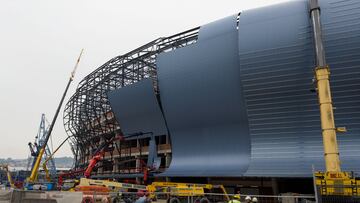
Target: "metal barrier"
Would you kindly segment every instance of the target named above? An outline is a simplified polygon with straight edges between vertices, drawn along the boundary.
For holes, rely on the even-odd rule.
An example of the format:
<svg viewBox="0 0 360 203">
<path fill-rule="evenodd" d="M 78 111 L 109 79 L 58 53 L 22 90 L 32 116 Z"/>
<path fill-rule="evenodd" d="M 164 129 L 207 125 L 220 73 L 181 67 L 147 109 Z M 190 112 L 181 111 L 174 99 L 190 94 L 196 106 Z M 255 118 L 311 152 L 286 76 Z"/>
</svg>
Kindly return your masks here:
<svg viewBox="0 0 360 203">
<path fill-rule="evenodd" d="M 160 192 L 153 193 L 148 193 L 141 197 L 135 192 L 114 192 L 109 195 L 111 202 L 117 203 L 118 202 L 131 203 L 135 202 L 142 203 L 152 202 L 167 203 L 239 203 L 239 201 L 242 203 L 247 202 L 251 203 L 255 202 L 262 203 L 315 203 L 315 196 L 311 195 L 298 195 L 300 194 L 288 195 L 290 194 L 284 195 L 275 196 L 269 195 L 257 195 L 235 194 L 227 194 L 209 193 L 205 193 L 201 195 L 183 194 L 175 194 Z M 95 198 L 99 199 L 98 194 L 93 194 Z"/>
<path fill-rule="evenodd" d="M 0 203 L 55 203 L 78 203 L 82 202 L 83 197 L 82 193 L 75 192 L 53 191 L 35 191 L 13 190 L 5 190 L 0 192 Z"/>
<path fill-rule="evenodd" d="M 315 203 L 315 197 L 311 195 L 288 195 L 290 194 L 276 196 L 264 195 L 229 194 L 208 193 L 198 194 L 176 194 L 168 192 L 144 193 L 143 196 L 136 192 L 94 192 L 90 191 L 82 192 L 47 191 L 28 191 L 14 190 L 6 192 L 0 194 L 0 203 L 4 202 L 19 203 L 30 203 L 34 202 L 49 203 L 78 203 L 83 202 L 94 203 L 98 202 L 105 203 L 151 203 L 149 202 L 158 203 L 240 203 L 248 202 L 251 203 L 255 202 L 262 203 Z M 250 201 L 245 199 L 250 196 Z M 344 202 L 342 201 L 334 201 L 337 202 Z"/>
</svg>

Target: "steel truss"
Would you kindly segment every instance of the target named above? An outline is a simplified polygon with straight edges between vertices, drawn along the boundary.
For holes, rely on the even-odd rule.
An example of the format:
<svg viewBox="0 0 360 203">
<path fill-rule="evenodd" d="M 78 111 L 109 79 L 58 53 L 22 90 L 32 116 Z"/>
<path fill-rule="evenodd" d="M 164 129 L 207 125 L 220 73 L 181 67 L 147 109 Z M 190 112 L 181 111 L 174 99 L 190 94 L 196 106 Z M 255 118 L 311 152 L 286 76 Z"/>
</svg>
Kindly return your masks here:
<svg viewBox="0 0 360 203">
<path fill-rule="evenodd" d="M 159 38 L 128 53 L 113 58 L 95 70 L 84 78 L 79 84 L 76 91 L 72 96 L 66 105 L 64 111 L 64 124 L 66 132 L 71 136 L 72 149 L 75 156 L 75 163 L 85 163 L 85 157 L 91 155 L 91 149 L 95 149 L 100 143 L 102 139 L 109 139 L 121 130 L 113 115 L 107 96 L 108 91 L 120 88 L 137 82 L 145 78 L 152 78 L 155 90 L 158 94 L 157 77 L 156 58 L 159 53 L 166 52 L 183 47 L 196 42 L 198 35 L 199 27 L 168 37 Z"/>
</svg>

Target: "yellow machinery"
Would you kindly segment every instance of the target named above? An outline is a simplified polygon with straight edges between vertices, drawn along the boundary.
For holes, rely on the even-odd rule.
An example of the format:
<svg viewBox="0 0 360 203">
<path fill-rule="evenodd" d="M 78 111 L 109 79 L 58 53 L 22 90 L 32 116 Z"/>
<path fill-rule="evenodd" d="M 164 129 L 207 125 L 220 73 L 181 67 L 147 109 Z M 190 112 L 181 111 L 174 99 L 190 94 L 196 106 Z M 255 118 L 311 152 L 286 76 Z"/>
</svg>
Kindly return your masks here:
<svg viewBox="0 0 360 203">
<path fill-rule="evenodd" d="M 147 187 L 144 185 L 133 184 L 127 183 L 122 183 L 113 181 L 103 180 L 97 180 L 93 179 L 81 178 L 79 182 L 78 188 L 79 187 L 88 186 L 103 186 L 108 188 L 111 190 L 120 190 L 124 189 L 129 190 L 127 189 L 142 190 L 147 190 Z"/>
<path fill-rule="evenodd" d="M 6 172 L 8 181 L 10 185 L 11 188 L 15 188 L 15 187 L 11 174 L 9 170 L 9 168 L 7 164 L 1 164 L 0 167 L 0 169 L 4 170 Z"/>
<path fill-rule="evenodd" d="M 140 191 L 147 192 L 149 199 L 155 199 L 164 197 L 165 199 L 172 200 L 176 199 L 177 203 L 181 201 L 179 200 L 191 197 L 199 199 L 204 198 L 205 200 L 207 193 L 211 193 L 212 197 L 207 196 L 212 199 L 220 199 L 223 201 L 229 201 L 230 199 L 225 189 L 222 185 L 200 184 L 185 183 L 163 182 L 154 182 L 148 186 L 142 185 L 118 182 L 106 180 L 99 180 L 84 178 L 79 179 L 81 180 L 69 181 L 69 185 L 70 187 L 66 187 L 68 191 L 81 191 L 88 190 L 91 186 L 93 190 L 98 190 L 101 188 L 106 188 L 110 191 L 123 192 L 133 192 Z M 68 183 L 65 181 L 64 185 Z"/>
<path fill-rule="evenodd" d="M 315 48 L 316 61 L 315 78 L 316 86 L 320 108 L 321 124 L 323 141 L 325 165 L 326 167 L 326 172 L 317 172 L 314 174 L 315 178 L 315 184 L 320 190 L 320 195 L 355 196 L 360 196 L 360 181 L 354 178 L 351 173 L 341 171 L 340 161 L 337 141 L 336 136 L 336 132 L 346 132 L 346 127 L 336 127 L 334 117 L 330 84 L 330 67 L 326 64 L 325 55 L 322 39 L 320 16 L 320 8 L 317 0 L 309 0 L 310 6 L 310 15 L 312 24 Z"/>
<path fill-rule="evenodd" d="M 50 137 L 58 115 L 65 97 L 70 85 L 74 78 L 76 70 L 80 61 L 81 55 L 82 57 L 83 50 L 81 50 L 81 52 L 78 58 L 75 66 L 72 72 L 66 87 L 59 104 L 56 111 L 53 119 L 51 124 L 50 125 L 48 132 L 46 136 L 43 144 L 40 149 L 38 156 L 37 155 L 35 163 L 31 171 L 31 175 L 28 177 L 26 181 L 28 186 L 26 187 L 32 188 L 31 185 L 37 181 L 38 172 L 40 165 L 40 163 L 44 154 L 45 150 L 45 148 Z"/>
<path fill-rule="evenodd" d="M 207 193 L 212 193 L 219 198 L 220 198 L 226 201 L 226 202 L 230 200 L 230 199 L 223 185 L 201 184 L 186 183 L 166 182 L 153 182 L 153 183 L 147 186 L 147 190 L 150 194 L 150 196 L 153 200 L 155 198 L 155 194 L 156 192 L 163 193 L 167 193 L 168 196 L 181 199 L 181 198 L 194 197 L 205 197 L 206 192 Z"/>
<path fill-rule="evenodd" d="M 47 169 L 47 164 L 52 158 L 53 160 L 53 158 L 55 154 L 63 145 L 70 137 L 69 135 L 53 152 L 52 154 L 48 156 L 44 162 L 43 161 L 42 167 L 45 173 L 45 178 L 47 181 L 51 181 L 51 179 L 48 168 Z"/>
</svg>

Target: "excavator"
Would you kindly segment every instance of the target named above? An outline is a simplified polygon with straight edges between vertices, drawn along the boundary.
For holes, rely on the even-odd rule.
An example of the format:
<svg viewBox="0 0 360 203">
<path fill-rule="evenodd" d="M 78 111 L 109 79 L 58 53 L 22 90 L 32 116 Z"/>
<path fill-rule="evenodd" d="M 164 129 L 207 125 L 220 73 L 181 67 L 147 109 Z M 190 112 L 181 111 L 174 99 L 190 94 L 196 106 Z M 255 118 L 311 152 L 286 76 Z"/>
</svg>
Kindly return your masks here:
<svg viewBox="0 0 360 203">
<path fill-rule="evenodd" d="M 346 172 L 341 170 L 338 146 L 336 136 L 337 132 L 342 133 L 346 132 L 346 127 L 336 127 L 335 123 L 332 100 L 330 82 L 330 68 L 326 61 L 325 52 L 322 39 L 322 34 L 320 14 L 320 8 L 318 0 L 309 0 L 309 11 L 314 39 L 316 63 L 314 81 L 315 81 L 318 100 L 320 107 L 320 116 L 322 132 L 325 164 L 326 168 L 325 172 L 320 171 L 314 173 L 314 180 L 316 187 L 317 196 L 321 196 L 319 202 L 324 201 L 328 198 L 333 198 L 340 197 L 339 201 L 350 198 L 360 198 L 360 180 L 356 179 L 351 172 Z"/>
</svg>

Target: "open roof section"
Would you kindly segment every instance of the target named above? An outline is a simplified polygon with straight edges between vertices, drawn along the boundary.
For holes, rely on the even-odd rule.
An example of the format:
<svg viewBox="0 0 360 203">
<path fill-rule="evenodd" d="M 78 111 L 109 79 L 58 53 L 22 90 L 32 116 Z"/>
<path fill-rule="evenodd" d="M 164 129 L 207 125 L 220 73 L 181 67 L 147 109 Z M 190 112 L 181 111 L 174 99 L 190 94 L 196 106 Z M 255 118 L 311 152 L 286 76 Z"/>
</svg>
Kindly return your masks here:
<svg viewBox="0 0 360 203">
<path fill-rule="evenodd" d="M 65 129 L 69 135 L 72 135 L 72 142 L 76 145 L 78 150 L 82 151 L 91 144 L 88 143 L 93 139 L 98 139 L 99 135 L 113 134 L 119 127 L 111 110 L 107 96 L 108 91 L 120 88 L 137 82 L 145 78 L 152 79 L 155 91 L 158 92 L 157 81 L 157 69 L 155 61 L 158 54 L 180 48 L 196 42 L 198 35 L 199 27 L 197 27 L 168 37 L 159 38 L 123 55 L 118 56 L 113 58 L 95 70 L 84 78 L 79 84 L 76 91 L 67 103 L 64 110 L 64 123 Z"/>
</svg>

